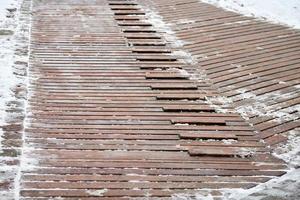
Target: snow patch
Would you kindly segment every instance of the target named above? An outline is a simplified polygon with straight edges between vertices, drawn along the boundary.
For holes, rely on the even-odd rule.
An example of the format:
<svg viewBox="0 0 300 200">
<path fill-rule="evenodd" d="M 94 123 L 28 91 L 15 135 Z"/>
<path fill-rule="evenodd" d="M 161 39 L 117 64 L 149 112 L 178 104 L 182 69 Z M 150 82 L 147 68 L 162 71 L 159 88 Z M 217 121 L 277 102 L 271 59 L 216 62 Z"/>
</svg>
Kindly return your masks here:
<svg viewBox="0 0 300 200">
<path fill-rule="evenodd" d="M 17 0 L 1 0 L 0 3 L 0 23 L 3 23 L 1 22 L 6 21 L 6 17 L 8 16 L 9 18 L 10 14 L 9 10 L 13 10 L 15 7 L 15 3 L 16 5 Z"/>
<path fill-rule="evenodd" d="M 274 149 L 273 155 L 283 160 L 289 164 L 291 168 L 296 168 L 300 167 L 300 129 L 298 129 L 290 131 L 286 134 L 288 138 L 288 141 L 284 144 L 279 145 L 275 150 Z"/>
<path fill-rule="evenodd" d="M 237 140 L 231 139 L 223 139 L 222 142 L 227 145 L 229 145 L 239 142 Z"/>
<path fill-rule="evenodd" d="M 272 179 L 253 188 L 247 190 L 245 189 L 227 189 L 222 191 L 224 200 L 248 200 L 277 199 L 284 199 L 289 200 L 300 199 L 296 197 L 300 195 L 296 192 L 299 191 L 300 169 L 295 169 L 290 171 L 281 177 Z"/>
<path fill-rule="evenodd" d="M 271 22 L 288 25 L 295 28 L 300 29 L 300 0 L 200 0 L 203 2 L 209 3 L 225 9 L 243 14 L 247 16 L 252 16 L 257 17 L 261 19 L 266 19 Z"/>
<path fill-rule="evenodd" d="M 298 112 L 294 112 L 292 111 L 300 110 L 300 106 L 298 105 L 291 106 L 287 108 L 282 109 L 277 105 L 272 106 L 272 105 L 268 106 L 269 103 L 275 101 L 273 100 L 286 99 L 293 97 L 297 95 L 297 93 L 293 93 L 287 94 L 284 95 L 279 92 L 274 92 L 268 93 L 258 96 L 250 92 L 245 92 L 245 90 L 240 89 L 236 91 L 240 93 L 240 94 L 236 96 L 231 98 L 231 101 L 234 101 L 236 99 L 245 99 L 249 102 L 241 106 L 236 107 L 236 111 L 245 119 L 248 119 L 248 116 L 254 115 L 258 116 L 269 117 L 274 118 L 274 121 L 280 122 L 294 120 L 299 118 L 299 114 Z"/>
<path fill-rule="evenodd" d="M 1 147 L 3 131 L 1 127 L 7 125 L 6 121 L 7 115 L 6 111 L 8 102 L 14 100 L 14 96 L 13 89 L 19 82 L 19 81 L 14 74 L 13 68 L 14 60 L 14 52 L 16 43 L 15 39 L 14 32 L 18 25 L 15 20 L 15 17 L 6 18 L 6 14 L 3 14 L 8 12 L 6 8 L 18 7 L 18 1 L 14 0 L 8 0 L 6 1 L 1 1 L 0 4 L 0 71 L 1 69 L 0 78 L 0 150 L 1 152 Z"/>
<path fill-rule="evenodd" d="M 87 190 L 86 192 L 91 195 L 96 196 L 102 197 L 104 194 L 105 193 L 109 190 L 106 189 L 103 189 L 99 190 Z"/>
<path fill-rule="evenodd" d="M 249 157 L 255 154 L 255 151 L 252 149 L 243 147 L 239 149 L 238 156 L 239 156 L 243 158 Z"/>
<path fill-rule="evenodd" d="M 297 91 L 292 92 L 284 95 L 278 91 L 274 92 L 266 93 L 262 95 L 257 96 L 255 93 L 249 92 L 245 89 L 237 89 L 238 95 L 231 97 L 220 96 L 212 97 L 207 97 L 207 102 L 218 112 L 222 113 L 229 112 L 229 110 L 224 108 L 229 107 L 234 102 L 238 100 L 244 100 L 245 102 L 243 105 L 235 107 L 235 111 L 241 115 L 244 119 L 248 120 L 249 116 L 253 116 L 270 117 L 273 121 L 278 122 L 283 122 L 288 121 L 295 120 L 299 118 L 299 112 L 293 112 L 300 110 L 300 106 L 296 105 L 281 109 L 276 103 L 276 101 L 281 100 L 283 103 L 283 100 L 292 98 L 298 96 Z"/>
<path fill-rule="evenodd" d="M 171 199 L 174 200 L 214 200 L 214 199 L 211 194 L 204 194 L 196 193 L 194 194 L 176 194 L 172 195 Z"/>
<path fill-rule="evenodd" d="M 176 68 L 168 68 L 167 71 L 174 72 L 175 72 L 183 76 L 190 76 L 189 72 L 185 71 L 187 70 Z"/>
<path fill-rule="evenodd" d="M 172 54 L 172 55 L 176 57 L 182 61 L 183 61 L 183 63 L 191 65 L 196 65 L 198 62 L 195 56 L 191 56 L 193 55 L 185 51 L 181 50 L 175 50 L 177 51 L 173 51 Z"/>
<path fill-rule="evenodd" d="M 225 108 L 228 107 L 232 102 L 233 101 L 229 98 L 224 96 L 216 96 L 212 97 L 206 97 L 206 101 L 211 107 L 215 109 L 216 112 L 221 113 L 228 113 L 229 111 L 229 110 Z"/>
</svg>

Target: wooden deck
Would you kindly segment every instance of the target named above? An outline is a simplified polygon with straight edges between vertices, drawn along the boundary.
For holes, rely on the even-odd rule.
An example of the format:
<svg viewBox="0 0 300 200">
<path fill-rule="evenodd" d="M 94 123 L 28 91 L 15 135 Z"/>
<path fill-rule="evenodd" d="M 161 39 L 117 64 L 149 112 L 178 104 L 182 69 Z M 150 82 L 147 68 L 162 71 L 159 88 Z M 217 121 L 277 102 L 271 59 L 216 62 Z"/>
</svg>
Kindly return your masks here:
<svg viewBox="0 0 300 200">
<path fill-rule="evenodd" d="M 167 0 L 161 1 L 157 0 L 153 0 L 143 4 L 146 6 L 152 5 L 154 11 L 158 12 L 162 16 L 164 20 L 176 34 L 179 39 L 185 42 L 184 49 L 186 50 L 198 59 L 197 69 L 204 70 L 211 83 L 218 89 L 220 95 L 225 96 L 232 101 L 232 106 L 236 108 L 244 108 L 246 118 L 249 118 L 248 123 L 254 125 L 255 130 L 259 132 L 258 136 L 263 139 L 270 145 L 277 144 L 285 140 L 285 133 L 299 127 L 299 108 L 300 96 L 299 92 L 300 48 L 300 32 L 286 27 L 273 24 L 220 9 L 207 4 L 192 0 Z"/>
<path fill-rule="evenodd" d="M 299 47 L 300 33 L 294 30 L 245 17 L 194 1 L 178 0 L 125 1 L 109 0 L 34 0 L 32 18 L 29 98 L 24 148 L 22 158 L 21 199 L 39 200 L 44 199 L 88 200 L 97 199 L 171 199 L 177 194 L 194 195 L 198 193 L 210 192 L 216 199 L 221 199 L 223 188 L 250 188 L 284 174 L 287 168 L 284 162 L 272 156 L 269 146 L 285 140 L 282 134 L 299 126 Z M 266 106 L 265 115 L 248 112 L 242 116 L 238 108 L 251 105 L 261 100 Z M 295 118 L 274 121 L 276 115 L 268 115 L 269 110 L 286 112 Z M 177 39 L 183 41 L 181 45 L 174 45 Z M 158 26 L 161 21 L 166 24 Z"/>
</svg>

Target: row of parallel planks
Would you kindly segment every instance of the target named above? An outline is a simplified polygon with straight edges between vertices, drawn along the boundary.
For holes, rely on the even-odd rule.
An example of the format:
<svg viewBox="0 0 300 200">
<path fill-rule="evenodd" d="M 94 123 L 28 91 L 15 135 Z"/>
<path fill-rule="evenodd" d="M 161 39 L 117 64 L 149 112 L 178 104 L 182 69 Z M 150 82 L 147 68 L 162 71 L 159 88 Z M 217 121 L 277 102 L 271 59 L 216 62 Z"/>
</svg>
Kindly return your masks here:
<svg viewBox="0 0 300 200">
<path fill-rule="evenodd" d="M 273 157 L 252 126 L 230 107 L 226 107 L 227 112 L 219 113 L 207 98 L 219 96 L 219 92 L 210 81 L 195 79 L 193 75 L 198 72 L 195 65 L 184 62 L 173 52 L 177 50 L 164 37 L 164 32 L 156 30 L 153 23 L 147 19 L 147 13 L 137 2 L 129 0 L 59 0 L 34 0 L 31 39 L 31 43 L 29 103 L 22 164 L 21 191 L 21 199 L 32 200 L 64 199 L 68 200 L 121 199 L 170 199 L 178 194 L 194 196 L 198 193 L 209 191 L 217 199 L 221 196 L 223 188 L 250 188 L 285 173 L 286 167 L 284 162 Z"/>
<path fill-rule="evenodd" d="M 184 48 L 198 59 L 199 64 L 198 68 L 205 71 L 207 76 L 220 93 L 220 95 L 227 97 L 231 102 L 231 106 L 237 109 L 254 127 L 259 134 L 260 138 L 265 140 L 268 145 L 274 145 L 279 143 L 285 141 L 289 131 L 299 134 L 300 122 L 299 124 L 300 112 L 299 106 L 300 100 L 299 86 L 300 80 L 300 32 L 297 30 L 248 17 L 242 16 L 239 14 L 224 10 L 208 4 L 193 0 L 166 0 L 162 1 L 158 0 L 151 0 L 147 1 L 139 1 L 146 7 L 152 6 L 152 9 L 159 13 L 165 22 L 169 24 L 179 39 L 185 41 Z"/>
</svg>

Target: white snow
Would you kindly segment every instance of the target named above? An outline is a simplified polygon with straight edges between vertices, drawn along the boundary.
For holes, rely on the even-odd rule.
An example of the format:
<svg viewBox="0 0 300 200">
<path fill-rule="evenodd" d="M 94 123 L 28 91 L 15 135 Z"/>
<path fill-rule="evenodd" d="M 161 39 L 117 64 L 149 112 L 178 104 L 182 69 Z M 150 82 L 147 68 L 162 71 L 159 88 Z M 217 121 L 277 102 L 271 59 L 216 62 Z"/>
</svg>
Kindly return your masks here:
<svg viewBox="0 0 300 200">
<path fill-rule="evenodd" d="M 28 15 L 20 12 L 20 7 L 23 0 L 1 0 L 0 3 L 0 144 L 1 144 L 3 131 L 2 126 L 4 126 L 15 120 L 14 117 L 20 115 L 24 115 L 20 111 L 11 113 L 6 110 L 13 108 L 15 108 L 7 104 L 12 101 L 23 102 L 26 95 L 26 93 L 23 89 L 18 91 L 18 95 L 16 95 L 14 91 L 18 87 L 19 89 L 25 87 L 25 71 L 27 67 L 28 55 L 22 52 L 21 51 L 28 46 L 26 40 L 28 37 L 28 27 L 26 21 Z M 19 166 L 7 166 L 3 165 L 0 169 L 3 174 L 12 174 L 4 180 L 12 181 L 11 189 L 4 191 L 0 191 L 0 199 L 4 198 L 7 199 L 18 199 L 19 191 L 19 182 L 21 170 Z M 26 157 L 23 162 L 24 170 L 32 170 L 38 161 L 34 159 Z M 0 157 L 0 160 L 8 159 L 11 157 Z M 0 145 L 0 153 L 2 148 Z"/>
<path fill-rule="evenodd" d="M 192 198 L 192 195 L 181 193 L 183 194 L 176 194 L 172 195 L 171 199 L 174 200 L 213 200 L 214 198 L 209 194 L 204 194 L 196 193 L 194 198 L 193 196 Z"/>
<path fill-rule="evenodd" d="M 225 9 L 229 10 L 243 14 L 247 16 L 252 16 L 267 20 L 275 23 L 284 24 L 295 28 L 300 29 L 300 0 L 200 0 L 203 2 L 209 3 Z"/>
<path fill-rule="evenodd" d="M 239 142 L 237 140 L 231 139 L 223 139 L 222 142 L 227 145 L 229 145 Z"/>
<path fill-rule="evenodd" d="M 247 200 L 278 199 L 282 199 L 291 200 L 296 199 L 297 194 L 297 190 L 299 190 L 300 169 L 293 169 L 282 176 L 278 178 L 271 179 L 270 181 L 260 184 L 257 186 L 253 188 L 247 190 L 245 189 L 228 189 L 223 191 L 224 198 L 222 199 L 227 200 Z"/>
<path fill-rule="evenodd" d="M 233 102 L 241 99 L 245 100 L 245 104 L 243 104 L 234 108 L 236 112 L 240 114 L 244 119 L 248 120 L 250 118 L 247 116 L 257 115 L 255 116 L 269 117 L 273 119 L 273 121 L 280 122 L 295 120 L 299 118 L 299 112 L 293 112 L 299 110 L 300 110 L 300 105 L 294 105 L 287 108 L 281 108 L 278 104 L 272 105 L 274 102 L 275 104 L 274 100 L 287 100 L 292 97 L 296 98 L 298 94 L 298 91 L 294 91 L 289 93 L 281 94 L 283 93 L 277 91 L 263 94 L 258 96 L 252 92 L 248 92 L 244 89 L 237 89 L 238 95 L 231 97 L 224 97 L 220 96 L 207 98 L 207 102 L 213 107 L 215 108 L 217 112 L 228 112 L 228 110 L 223 107 L 229 107 Z"/>
<path fill-rule="evenodd" d="M 6 111 L 6 103 L 14 98 L 11 88 L 15 86 L 18 82 L 16 77 L 14 76 L 12 67 L 14 62 L 14 48 L 15 43 L 14 36 L 14 32 L 17 26 L 14 18 L 6 17 L 9 12 L 5 8 L 16 8 L 18 4 L 18 0 L 1 0 L 0 5 L 0 152 L 1 150 L 1 143 L 3 131 L 1 127 L 5 125 Z"/>
<path fill-rule="evenodd" d="M 184 69 L 172 68 L 168 68 L 167 71 L 174 72 L 175 72 L 183 76 L 187 76 L 186 77 L 190 76 L 189 72 L 188 72 Z"/>
<path fill-rule="evenodd" d="M 285 161 L 289 164 L 291 168 L 296 168 L 300 167 L 300 129 L 294 129 L 296 130 L 289 131 L 286 135 L 288 138 L 288 140 L 286 144 L 279 145 L 275 150 L 274 149 L 273 155 Z"/>
<path fill-rule="evenodd" d="M 175 50 L 177 51 L 173 51 L 172 54 L 175 57 L 183 62 L 183 63 L 191 65 L 194 65 L 198 63 L 196 57 L 189 53 L 185 51 L 181 50 Z"/>
<path fill-rule="evenodd" d="M 104 193 L 105 193 L 109 190 L 105 189 L 102 189 L 98 190 L 87 190 L 87 193 L 91 195 L 100 197 L 104 195 Z"/>
<path fill-rule="evenodd" d="M 16 0 L 1 0 L 0 3 L 0 24 L 3 20 L 4 22 L 6 18 L 6 16 L 8 13 L 9 12 L 5 9 L 10 8 L 14 7 L 14 6 L 16 2 Z"/>
<path fill-rule="evenodd" d="M 253 155 L 254 153 L 255 155 L 255 151 L 253 149 L 247 148 L 246 148 L 243 147 L 239 149 L 238 156 L 241 156 L 239 157 L 245 158 Z"/>
</svg>

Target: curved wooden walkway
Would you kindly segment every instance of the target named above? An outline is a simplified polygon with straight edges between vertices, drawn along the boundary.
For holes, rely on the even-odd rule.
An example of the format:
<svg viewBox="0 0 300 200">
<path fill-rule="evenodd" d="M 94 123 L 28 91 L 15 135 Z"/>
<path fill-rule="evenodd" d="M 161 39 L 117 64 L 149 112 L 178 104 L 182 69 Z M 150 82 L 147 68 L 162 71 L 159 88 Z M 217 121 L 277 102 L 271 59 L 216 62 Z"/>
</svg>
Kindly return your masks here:
<svg viewBox="0 0 300 200">
<path fill-rule="evenodd" d="M 68 200 L 117 199 L 171 199 L 178 194 L 192 195 L 209 192 L 217 199 L 221 197 L 223 188 L 250 188 L 285 173 L 286 164 L 272 156 L 268 143 L 273 144 L 284 138 L 278 134 L 298 127 L 299 78 L 299 33 L 280 26 L 257 21 L 215 8 L 197 1 L 175 0 L 132 1 L 108 0 L 34 0 L 31 39 L 31 57 L 29 73 L 29 102 L 22 163 L 21 190 L 21 199 L 64 199 Z M 259 96 L 278 91 L 281 97 L 275 99 L 270 95 L 262 101 L 269 107 L 282 110 L 289 108 L 288 112 L 297 118 L 284 121 L 273 120 L 273 115 L 259 116 L 249 113 L 242 117 L 236 108 L 257 100 L 253 97 L 243 100 L 241 93 Z M 232 101 L 224 104 L 224 95 Z M 184 42 L 182 46 L 176 37 Z"/>
</svg>

